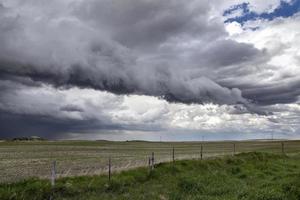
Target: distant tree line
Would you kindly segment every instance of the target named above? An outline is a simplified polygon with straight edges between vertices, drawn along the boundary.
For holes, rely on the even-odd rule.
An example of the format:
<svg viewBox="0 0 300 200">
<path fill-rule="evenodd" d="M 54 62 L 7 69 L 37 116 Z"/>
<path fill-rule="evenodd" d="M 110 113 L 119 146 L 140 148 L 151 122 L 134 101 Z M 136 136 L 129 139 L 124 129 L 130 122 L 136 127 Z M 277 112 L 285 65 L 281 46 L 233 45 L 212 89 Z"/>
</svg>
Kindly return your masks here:
<svg viewBox="0 0 300 200">
<path fill-rule="evenodd" d="M 17 137 L 12 139 L 12 141 L 40 141 L 47 140 L 43 138 L 38 136 L 31 136 L 29 137 Z"/>
</svg>

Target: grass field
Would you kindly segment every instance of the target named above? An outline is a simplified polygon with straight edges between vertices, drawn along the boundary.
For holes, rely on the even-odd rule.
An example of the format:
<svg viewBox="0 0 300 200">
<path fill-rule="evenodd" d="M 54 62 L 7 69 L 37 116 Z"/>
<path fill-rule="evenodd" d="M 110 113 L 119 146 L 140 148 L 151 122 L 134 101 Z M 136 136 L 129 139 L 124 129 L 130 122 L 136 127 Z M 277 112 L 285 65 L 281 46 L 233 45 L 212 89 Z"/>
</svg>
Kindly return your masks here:
<svg viewBox="0 0 300 200">
<path fill-rule="evenodd" d="M 107 176 L 88 176 L 58 179 L 56 186 L 52 188 L 48 180 L 33 179 L 11 184 L 4 184 L 0 185 L 0 200 L 17 200 L 25 199 L 36 200 L 47 199 L 66 200 L 126 199 L 131 200 L 149 199 L 154 200 L 177 200 L 181 199 L 190 200 L 198 200 L 202 199 L 209 200 L 300 200 L 300 154 L 294 154 L 289 156 L 265 153 L 243 153 L 235 156 L 226 157 L 204 160 L 184 160 L 173 163 L 167 163 L 157 164 L 152 172 L 149 169 L 144 167 L 118 173 L 113 175 L 112 179 L 109 183 Z"/>
<path fill-rule="evenodd" d="M 99 175 L 107 172 L 108 157 L 112 158 L 112 172 L 136 167 L 148 165 L 148 158 L 153 151 L 155 154 L 155 162 L 169 162 L 172 158 L 172 149 L 175 148 L 175 159 L 200 159 L 201 144 L 203 147 L 203 158 L 218 156 L 232 155 L 234 150 L 234 143 L 236 153 L 241 152 L 259 151 L 262 152 L 281 153 L 282 150 L 281 141 L 251 141 L 235 142 L 231 141 L 223 142 L 163 142 L 145 142 L 141 141 L 123 142 L 95 141 L 38 141 L 34 142 L 30 142 L 0 142 L 0 183 L 14 182 L 33 177 L 50 178 L 51 170 L 51 164 L 54 159 L 57 163 L 57 173 L 58 177 L 89 175 Z M 284 151 L 290 155 L 300 151 L 300 141 L 284 141 Z"/>
</svg>

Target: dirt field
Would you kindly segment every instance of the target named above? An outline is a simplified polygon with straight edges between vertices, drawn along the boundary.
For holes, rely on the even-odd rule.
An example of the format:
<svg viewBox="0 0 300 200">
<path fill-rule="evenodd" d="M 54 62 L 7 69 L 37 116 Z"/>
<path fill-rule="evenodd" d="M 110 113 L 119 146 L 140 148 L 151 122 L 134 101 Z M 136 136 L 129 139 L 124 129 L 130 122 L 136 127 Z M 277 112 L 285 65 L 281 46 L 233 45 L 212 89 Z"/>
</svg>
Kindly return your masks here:
<svg viewBox="0 0 300 200">
<path fill-rule="evenodd" d="M 200 159 L 201 145 L 203 146 L 203 158 L 226 155 L 241 152 L 260 151 L 265 152 L 282 153 L 282 150 L 288 154 L 292 154 L 296 152 L 300 152 L 300 141 L 246 141 L 240 142 L 235 141 L 219 142 L 172 142 L 142 142 L 138 141 L 132 142 L 87 141 L 39 141 L 35 142 L 0 142 L 0 182 L 13 182 L 32 177 L 36 177 L 49 178 L 51 173 L 51 164 L 54 159 L 57 163 L 57 169 L 58 177 L 68 176 L 89 175 L 107 173 L 108 158 L 111 157 L 112 163 L 112 170 L 115 171 L 141 166 L 147 166 L 149 157 L 153 151 L 155 155 L 155 162 L 164 162 L 172 160 L 172 152 L 174 146 L 175 154 L 175 159 Z M 282 149 L 282 143 L 284 148 Z"/>
</svg>

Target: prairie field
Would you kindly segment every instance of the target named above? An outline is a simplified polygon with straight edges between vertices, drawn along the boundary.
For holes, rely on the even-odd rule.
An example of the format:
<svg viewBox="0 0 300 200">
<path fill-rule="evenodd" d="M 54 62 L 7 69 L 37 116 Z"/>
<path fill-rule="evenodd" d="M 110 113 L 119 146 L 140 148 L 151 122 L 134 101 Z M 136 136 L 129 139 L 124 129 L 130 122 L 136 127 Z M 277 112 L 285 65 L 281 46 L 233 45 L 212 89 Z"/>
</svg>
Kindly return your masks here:
<svg viewBox="0 0 300 200">
<path fill-rule="evenodd" d="M 56 182 L 55 186 L 51 186 L 50 181 L 43 179 L 29 179 L 15 183 L 7 184 L 0 184 L 0 200 L 43 200 L 47 199 L 64 200 L 94 200 L 98 199 L 105 200 L 143 200 L 141 199 L 150 200 L 226 200 L 300 200 L 300 154 L 293 154 L 289 155 L 255 152 L 250 153 L 240 153 L 233 156 L 225 156 L 217 158 L 202 160 L 183 160 L 172 162 L 156 164 L 152 171 L 147 167 L 141 167 L 116 173 L 109 180 L 107 175 L 101 175 L 59 178 Z"/>
<path fill-rule="evenodd" d="M 112 168 L 113 173 L 119 171 L 132 168 L 146 166 L 148 165 L 149 156 L 154 152 L 155 158 L 155 163 L 168 162 L 173 160 L 173 148 L 175 160 L 197 159 L 201 159 L 201 145 L 203 159 L 227 155 L 231 155 L 243 152 L 267 152 L 269 153 L 293 155 L 300 152 L 300 141 L 257 140 L 251 141 L 233 141 L 211 142 L 156 142 L 134 141 L 123 142 L 101 141 L 6 141 L 0 142 L 0 183 L 11 183 L 34 177 L 49 179 L 51 175 L 51 170 L 52 162 L 56 161 L 57 178 L 73 176 L 98 175 L 107 173 L 108 167 L 108 159 L 111 158 Z"/>
</svg>

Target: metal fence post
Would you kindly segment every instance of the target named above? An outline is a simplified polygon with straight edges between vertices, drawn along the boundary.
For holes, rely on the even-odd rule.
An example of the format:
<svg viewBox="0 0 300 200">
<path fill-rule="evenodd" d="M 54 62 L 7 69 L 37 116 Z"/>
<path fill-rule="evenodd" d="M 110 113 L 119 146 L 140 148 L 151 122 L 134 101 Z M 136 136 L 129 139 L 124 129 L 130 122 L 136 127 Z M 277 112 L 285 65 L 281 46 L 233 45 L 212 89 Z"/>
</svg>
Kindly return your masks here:
<svg viewBox="0 0 300 200">
<path fill-rule="evenodd" d="M 55 186 L 56 172 L 56 161 L 53 161 L 52 163 L 51 178 L 51 185 L 54 186 Z"/>
</svg>

